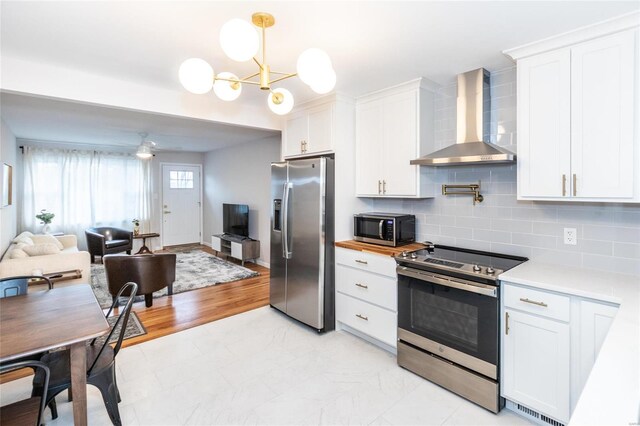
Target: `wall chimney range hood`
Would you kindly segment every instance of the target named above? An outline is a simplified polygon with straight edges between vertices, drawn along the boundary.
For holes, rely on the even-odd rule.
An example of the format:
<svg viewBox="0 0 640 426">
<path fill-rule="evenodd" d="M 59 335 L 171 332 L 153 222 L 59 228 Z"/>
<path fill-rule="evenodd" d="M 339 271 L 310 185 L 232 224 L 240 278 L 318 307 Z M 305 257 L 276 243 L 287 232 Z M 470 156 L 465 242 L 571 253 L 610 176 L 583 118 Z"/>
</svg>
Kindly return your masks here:
<svg viewBox="0 0 640 426">
<path fill-rule="evenodd" d="M 490 111 L 491 107 L 490 92 L 490 73 L 486 70 L 482 68 L 457 75 L 457 139 L 456 144 L 411 161 L 410 165 L 443 166 L 495 164 L 514 163 L 516 158 L 515 154 L 494 144 L 487 142 L 490 138 Z"/>
</svg>

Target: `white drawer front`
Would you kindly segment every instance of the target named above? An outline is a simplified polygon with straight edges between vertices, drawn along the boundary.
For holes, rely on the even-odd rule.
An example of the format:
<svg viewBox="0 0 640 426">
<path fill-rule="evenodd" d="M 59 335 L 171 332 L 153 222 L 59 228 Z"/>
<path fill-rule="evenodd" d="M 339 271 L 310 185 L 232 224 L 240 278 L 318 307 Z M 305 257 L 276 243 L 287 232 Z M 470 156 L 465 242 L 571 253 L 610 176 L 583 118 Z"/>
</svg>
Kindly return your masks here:
<svg viewBox="0 0 640 426">
<path fill-rule="evenodd" d="M 338 264 L 336 267 L 336 290 L 367 302 L 381 306 L 394 312 L 397 312 L 397 279 L 379 275 Z"/>
<path fill-rule="evenodd" d="M 353 250 L 337 247 L 335 253 L 336 259 L 336 263 L 355 268 L 383 275 L 394 278 L 396 277 L 396 262 L 392 257 Z"/>
<path fill-rule="evenodd" d="M 387 310 L 362 301 L 351 297 L 341 293 L 336 293 L 336 320 L 387 344 L 395 348 L 397 339 L 397 314 Z"/>
<path fill-rule="evenodd" d="M 504 306 L 532 313 L 542 316 L 567 322 L 570 320 L 570 297 L 525 287 L 522 287 L 503 282 L 502 287 L 504 302 Z"/>
</svg>

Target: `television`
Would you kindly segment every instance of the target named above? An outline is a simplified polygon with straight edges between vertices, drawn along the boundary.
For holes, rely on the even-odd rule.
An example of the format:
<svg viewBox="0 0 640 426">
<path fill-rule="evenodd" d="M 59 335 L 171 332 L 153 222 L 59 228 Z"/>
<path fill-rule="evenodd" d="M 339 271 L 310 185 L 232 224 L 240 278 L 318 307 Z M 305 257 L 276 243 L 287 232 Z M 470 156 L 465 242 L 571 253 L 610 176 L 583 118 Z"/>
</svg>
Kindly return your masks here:
<svg viewBox="0 0 640 426">
<path fill-rule="evenodd" d="M 249 217 L 249 209 L 248 205 L 232 204 L 223 204 L 223 232 L 226 234 L 236 235 L 237 236 L 248 237 L 249 231 L 248 227 Z"/>
</svg>

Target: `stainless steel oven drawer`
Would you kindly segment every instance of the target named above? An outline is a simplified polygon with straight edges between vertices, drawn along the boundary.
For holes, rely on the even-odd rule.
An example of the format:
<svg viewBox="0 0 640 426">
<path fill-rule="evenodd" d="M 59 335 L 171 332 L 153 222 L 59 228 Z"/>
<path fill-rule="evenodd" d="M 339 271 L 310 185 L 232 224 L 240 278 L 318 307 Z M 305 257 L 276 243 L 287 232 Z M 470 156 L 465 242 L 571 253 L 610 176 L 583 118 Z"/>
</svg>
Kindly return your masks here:
<svg viewBox="0 0 640 426">
<path fill-rule="evenodd" d="M 495 413 L 500 410 L 500 403 L 499 388 L 498 383 L 467 371 L 453 364 L 419 350 L 399 341 L 398 346 L 397 361 L 399 365 L 485 408 Z"/>
</svg>

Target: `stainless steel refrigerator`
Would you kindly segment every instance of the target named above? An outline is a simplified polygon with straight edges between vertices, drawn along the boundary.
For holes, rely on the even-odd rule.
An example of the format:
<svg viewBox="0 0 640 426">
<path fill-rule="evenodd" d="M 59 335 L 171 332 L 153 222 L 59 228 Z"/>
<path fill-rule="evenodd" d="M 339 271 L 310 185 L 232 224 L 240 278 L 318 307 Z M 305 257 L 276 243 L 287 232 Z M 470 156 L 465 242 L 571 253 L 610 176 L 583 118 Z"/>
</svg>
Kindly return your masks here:
<svg viewBox="0 0 640 426">
<path fill-rule="evenodd" d="M 334 273 L 334 160 L 328 157 L 313 158 L 272 163 L 271 200 L 270 305 L 295 319 L 320 331 L 334 330 L 335 324 Z"/>
</svg>

